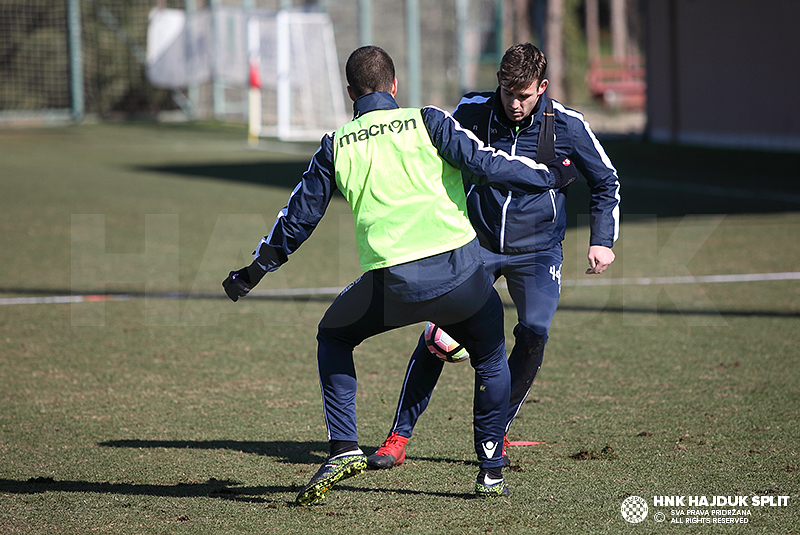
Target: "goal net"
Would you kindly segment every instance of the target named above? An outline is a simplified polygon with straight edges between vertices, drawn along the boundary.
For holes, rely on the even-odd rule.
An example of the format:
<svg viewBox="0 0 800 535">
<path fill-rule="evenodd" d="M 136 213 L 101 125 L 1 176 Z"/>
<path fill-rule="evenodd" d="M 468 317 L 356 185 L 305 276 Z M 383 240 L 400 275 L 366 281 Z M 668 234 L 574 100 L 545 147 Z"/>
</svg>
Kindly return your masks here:
<svg viewBox="0 0 800 535">
<path fill-rule="evenodd" d="M 188 15 L 179 9 L 154 9 L 150 16 L 147 50 L 147 76 L 156 87 L 188 90 L 200 104 L 199 114 L 203 111 L 203 87 L 210 99 L 214 117 L 225 119 L 246 119 L 250 115 L 251 131 L 257 136 L 267 136 L 290 140 L 318 140 L 325 132 L 337 128 L 346 121 L 343 87 L 340 76 L 332 23 L 327 13 L 249 11 L 233 8 L 220 8 Z"/>
<path fill-rule="evenodd" d="M 260 38 L 258 55 L 261 85 L 262 126 L 259 135 L 275 136 L 285 139 L 319 139 L 324 132 L 336 129 L 345 122 L 345 106 L 332 25 L 327 14 L 280 12 L 277 16 L 260 18 L 258 23 Z"/>
<path fill-rule="evenodd" d="M 243 9 L 244 0 L 196 0 L 190 4 L 184 0 L 0 0 L 0 122 L 66 120 L 81 119 L 84 113 L 106 117 L 122 117 L 179 114 L 191 118 L 246 122 L 252 109 L 261 108 L 252 128 L 258 135 L 303 140 L 319 140 L 322 134 L 338 127 L 347 120 L 332 22 L 328 13 L 289 10 Z M 249 102 L 252 62 L 257 66 L 260 95 L 256 106 Z"/>
</svg>

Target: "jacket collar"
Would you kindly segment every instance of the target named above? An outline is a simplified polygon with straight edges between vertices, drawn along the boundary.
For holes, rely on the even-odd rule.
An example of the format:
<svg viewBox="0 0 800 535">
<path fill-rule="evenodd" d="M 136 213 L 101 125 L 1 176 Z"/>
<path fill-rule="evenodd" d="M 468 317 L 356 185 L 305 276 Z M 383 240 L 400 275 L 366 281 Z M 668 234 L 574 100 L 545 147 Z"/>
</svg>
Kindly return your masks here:
<svg viewBox="0 0 800 535">
<path fill-rule="evenodd" d="M 390 93 L 384 92 L 373 92 L 361 96 L 353 103 L 354 115 L 354 119 L 358 118 L 364 114 L 373 111 L 378 110 L 395 109 L 399 107 L 395 100 Z"/>
<path fill-rule="evenodd" d="M 524 118 L 520 123 L 516 123 L 510 120 L 503 109 L 502 102 L 500 96 L 500 88 L 498 87 L 492 98 L 492 109 L 497 120 L 506 127 L 511 128 L 518 126 L 522 129 L 530 127 L 533 123 L 541 122 L 547 101 L 546 91 L 542 94 L 533 111 L 530 115 Z"/>
</svg>

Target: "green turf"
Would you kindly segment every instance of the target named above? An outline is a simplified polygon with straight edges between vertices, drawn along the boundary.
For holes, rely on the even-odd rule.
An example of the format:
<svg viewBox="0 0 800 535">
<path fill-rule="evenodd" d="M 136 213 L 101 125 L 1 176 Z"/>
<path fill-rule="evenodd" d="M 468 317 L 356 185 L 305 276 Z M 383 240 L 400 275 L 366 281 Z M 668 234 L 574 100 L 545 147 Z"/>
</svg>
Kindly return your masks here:
<svg viewBox="0 0 800 535">
<path fill-rule="evenodd" d="M 129 301 L 0 306 L 0 533 L 184 533 L 199 534 L 256 533 L 600 533 L 799 533 L 798 438 L 800 434 L 800 282 L 788 281 L 652 286 L 572 286 L 586 277 L 586 188 L 578 183 L 570 193 L 572 225 L 564 245 L 563 290 L 543 369 L 509 436 L 513 440 L 540 440 L 546 445 L 510 448 L 512 498 L 489 502 L 472 499 L 476 467 L 471 442 L 472 372 L 467 364 L 449 364 L 407 450 L 409 460 L 397 469 L 360 475 L 336 485 L 322 506 L 294 507 L 294 497 L 328 452 L 315 363 L 315 327 L 331 298 L 250 298 L 235 305 L 223 298 L 219 284 L 230 269 L 240 268 L 283 204 L 316 147 L 263 142 L 260 151 L 247 150 L 243 131 L 209 126 L 131 124 L 0 131 L 0 298 L 112 292 L 135 296 Z M 798 187 L 792 181 L 800 156 L 701 150 L 616 141 L 606 145 L 623 179 L 623 224 L 615 262 L 605 279 L 800 271 Z M 386 436 L 409 353 L 422 326 L 415 325 L 368 340 L 357 350 L 359 427 L 362 447 L 370 454 Z M 259 289 L 344 286 L 359 274 L 348 206 L 337 197 L 319 229 L 284 269 L 266 278 Z M 689 524 L 674 512 L 712 507 L 655 507 L 653 496 L 790 496 L 787 507 L 748 507 L 747 525 Z M 651 506 L 647 520 L 637 525 L 624 522 L 619 508 L 627 496 L 643 496 Z M 731 197 L 667 189 L 665 182 L 736 189 Z M 98 230 L 85 215 L 102 215 L 105 248 L 91 247 Z M 508 337 L 515 322 L 513 307 L 504 291 Z M 157 299 L 156 292 L 194 293 L 193 299 Z M 787 195 L 785 203 L 763 193 L 746 198 L 754 191 Z M 162 273 L 149 268 L 163 259 Z"/>
</svg>

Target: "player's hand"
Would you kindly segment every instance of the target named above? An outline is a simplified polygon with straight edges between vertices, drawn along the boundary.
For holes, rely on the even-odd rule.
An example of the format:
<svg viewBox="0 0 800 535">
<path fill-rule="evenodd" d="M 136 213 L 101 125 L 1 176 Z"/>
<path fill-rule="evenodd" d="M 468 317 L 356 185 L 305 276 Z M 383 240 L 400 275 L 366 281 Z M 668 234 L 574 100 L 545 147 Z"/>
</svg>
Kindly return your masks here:
<svg viewBox="0 0 800 535">
<path fill-rule="evenodd" d="M 547 164 L 550 172 L 554 174 L 556 178 L 553 189 L 559 189 L 564 188 L 575 182 L 578 176 L 578 172 L 575 166 L 569 158 L 565 157 L 559 157 L 561 158 L 556 158 Z"/>
<path fill-rule="evenodd" d="M 610 247 L 596 245 L 594 246 L 590 246 L 588 254 L 588 259 L 590 267 L 586 272 L 586 274 L 602 274 L 615 259 L 615 255 Z"/>
<path fill-rule="evenodd" d="M 224 289 L 226 294 L 232 301 L 237 302 L 240 297 L 244 297 L 258 284 L 266 272 L 255 262 L 246 267 L 236 271 L 231 271 L 228 276 L 222 283 Z"/>
</svg>

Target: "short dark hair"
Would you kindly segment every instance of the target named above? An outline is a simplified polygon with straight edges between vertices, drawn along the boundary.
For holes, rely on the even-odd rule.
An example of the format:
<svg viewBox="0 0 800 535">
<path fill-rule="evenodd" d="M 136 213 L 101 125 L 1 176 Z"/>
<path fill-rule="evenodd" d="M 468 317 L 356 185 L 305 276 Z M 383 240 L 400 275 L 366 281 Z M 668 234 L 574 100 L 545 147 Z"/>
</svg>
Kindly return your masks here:
<svg viewBox="0 0 800 535">
<path fill-rule="evenodd" d="M 506 50 L 500 64 L 500 81 L 507 89 L 514 90 L 524 89 L 534 83 L 540 83 L 545 79 L 547 64 L 546 58 L 539 48 L 529 43 L 515 44 Z"/>
<path fill-rule="evenodd" d="M 345 67 L 347 82 L 357 97 L 370 93 L 378 91 L 390 92 L 393 86 L 395 75 L 395 69 L 392 59 L 386 51 L 379 47 L 370 45 L 358 48 L 349 56 Z"/>
</svg>

